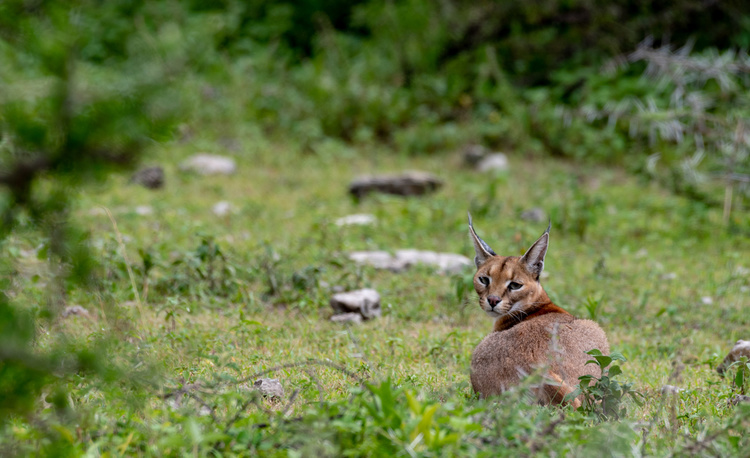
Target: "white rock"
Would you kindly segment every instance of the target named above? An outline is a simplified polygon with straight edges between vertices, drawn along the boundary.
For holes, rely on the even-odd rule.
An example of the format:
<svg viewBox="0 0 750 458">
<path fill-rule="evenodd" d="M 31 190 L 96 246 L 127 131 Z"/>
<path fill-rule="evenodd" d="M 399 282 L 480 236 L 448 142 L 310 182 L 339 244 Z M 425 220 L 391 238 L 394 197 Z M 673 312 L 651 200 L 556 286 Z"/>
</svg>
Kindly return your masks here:
<svg viewBox="0 0 750 458">
<path fill-rule="evenodd" d="M 182 406 L 181 397 L 183 396 L 177 397 L 178 396 L 174 396 L 167 398 L 165 401 L 166 405 L 172 410 L 177 410 L 181 408 Z"/>
<path fill-rule="evenodd" d="M 385 269 L 395 271 L 403 270 L 404 266 L 397 265 L 394 257 L 390 253 L 383 251 L 358 251 L 349 253 L 349 258 L 356 263 L 361 264 L 369 265 L 378 269 Z"/>
<path fill-rule="evenodd" d="M 705 296 L 701 298 L 701 302 L 705 305 L 710 305 L 714 302 L 712 297 L 708 296 Z"/>
<path fill-rule="evenodd" d="M 509 165 L 508 160 L 506 155 L 502 153 L 494 153 L 488 155 L 481 160 L 477 165 L 477 169 L 482 172 L 495 171 L 503 171 L 508 170 Z"/>
<path fill-rule="evenodd" d="M 677 394 L 685 390 L 683 389 L 675 386 L 669 385 L 664 385 L 661 389 L 661 393 L 664 394 Z"/>
<path fill-rule="evenodd" d="M 214 204 L 212 208 L 212 212 L 217 216 L 222 217 L 228 215 L 232 210 L 232 206 L 229 202 L 225 201 L 220 201 Z"/>
<path fill-rule="evenodd" d="M 284 395 L 284 391 L 283 387 L 278 379 L 268 378 L 262 378 L 254 381 L 254 388 L 258 390 L 263 397 L 282 399 Z"/>
<path fill-rule="evenodd" d="M 380 306 L 380 297 L 377 291 L 370 289 L 361 289 L 358 290 L 334 294 L 330 301 L 330 304 L 336 313 L 341 314 L 354 312 L 360 314 L 363 318 L 368 319 L 374 318 L 380 316 L 382 312 Z"/>
<path fill-rule="evenodd" d="M 89 313 L 86 309 L 79 305 L 72 305 L 74 306 L 69 306 L 65 308 L 61 315 L 64 319 L 71 315 L 84 316 L 88 317 Z"/>
<path fill-rule="evenodd" d="M 334 223 L 338 226 L 361 225 L 367 225 L 374 224 L 376 220 L 375 216 L 370 214 L 353 214 L 351 215 L 345 216 L 337 219 Z"/>
<path fill-rule="evenodd" d="M 153 207 L 146 205 L 143 205 L 135 207 L 135 213 L 141 216 L 145 216 L 150 215 L 154 213 L 154 211 Z"/>
<path fill-rule="evenodd" d="M 215 175 L 217 174 L 230 175 L 236 172 L 236 162 L 231 158 L 217 155 L 213 155 L 201 153 L 193 156 L 186 160 L 180 165 L 180 169 L 187 171 L 192 171 L 204 175 Z"/>
<path fill-rule="evenodd" d="M 476 167 L 478 163 L 491 152 L 485 147 L 481 145 L 475 144 L 470 144 L 465 147 L 463 153 L 464 161 L 468 166 Z"/>
<path fill-rule="evenodd" d="M 435 267 L 439 271 L 445 273 L 456 273 L 461 271 L 467 266 L 473 265 L 472 261 L 463 255 L 411 249 L 397 250 L 394 257 L 385 251 L 357 252 L 353 252 L 349 254 L 350 259 L 358 263 L 370 265 L 379 269 L 385 269 L 397 272 L 402 271 L 414 265 L 421 264 Z"/>
<path fill-rule="evenodd" d="M 37 257 L 39 252 L 44 246 L 44 244 L 39 244 L 34 248 L 29 250 L 21 249 L 19 251 L 20 256 L 26 258 L 30 258 Z"/>
<path fill-rule="evenodd" d="M 416 264 L 422 264 L 436 267 L 439 271 L 447 273 L 456 273 L 462 271 L 464 267 L 472 265 L 472 261 L 468 258 L 459 254 L 447 253 L 442 253 L 427 251 L 409 249 L 407 250 L 398 250 L 396 253 L 396 260 L 406 267 Z"/>
<path fill-rule="evenodd" d="M 673 272 L 669 272 L 671 273 L 666 273 L 661 276 L 661 279 L 664 280 L 673 280 L 677 278 L 677 274 Z"/>
<path fill-rule="evenodd" d="M 358 324 L 362 323 L 363 319 L 362 315 L 353 312 L 351 313 L 346 313 L 336 314 L 331 317 L 329 321 L 340 323 L 345 323 Z"/>
</svg>

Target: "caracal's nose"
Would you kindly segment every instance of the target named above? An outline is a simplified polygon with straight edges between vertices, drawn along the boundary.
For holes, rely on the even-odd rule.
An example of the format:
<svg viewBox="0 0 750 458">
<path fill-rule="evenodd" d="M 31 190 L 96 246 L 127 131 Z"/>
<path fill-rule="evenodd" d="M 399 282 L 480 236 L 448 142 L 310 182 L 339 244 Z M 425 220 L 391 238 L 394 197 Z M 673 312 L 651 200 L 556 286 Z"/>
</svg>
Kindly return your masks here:
<svg viewBox="0 0 750 458">
<path fill-rule="evenodd" d="M 487 301 L 491 308 L 493 308 L 498 305 L 501 301 L 501 298 L 497 296 L 492 295 L 487 297 Z"/>
</svg>

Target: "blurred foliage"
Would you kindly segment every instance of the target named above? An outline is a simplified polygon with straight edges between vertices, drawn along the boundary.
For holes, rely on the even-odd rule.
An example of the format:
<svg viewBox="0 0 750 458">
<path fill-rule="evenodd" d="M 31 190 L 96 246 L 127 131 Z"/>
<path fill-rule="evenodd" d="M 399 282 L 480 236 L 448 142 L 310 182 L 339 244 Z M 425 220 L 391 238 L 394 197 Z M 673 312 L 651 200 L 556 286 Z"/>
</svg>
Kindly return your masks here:
<svg viewBox="0 0 750 458">
<path fill-rule="evenodd" d="M 0 3 L 0 246 L 6 247 L 14 237 L 35 240 L 47 293 L 32 305 L 19 305 L 14 259 L 0 260 L 0 423 L 32 415 L 38 403 L 50 403 L 59 419 L 71 415 L 66 391 L 77 382 L 96 395 L 104 381 L 107 400 L 137 398 L 140 382 L 157 374 L 139 347 L 123 351 L 124 342 L 147 341 L 137 328 L 137 310 L 104 314 L 116 337 L 92 333 L 83 343 L 60 334 L 39 345 L 39 335 L 52 327 L 73 294 L 92 294 L 104 308 L 130 271 L 114 249 L 110 258 L 95 261 L 89 253 L 89 236 L 68 219 L 76 187 L 137 164 L 150 143 L 177 138 L 173 126 L 182 121 L 180 135 L 201 129 L 224 135 L 251 125 L 269 136 L 293 137 L 310 153 L 331 138 L 354 143 L 383 142 L 410 154 L 441 152 L 475 141 L 529 155 L 546 155 L 621 164 L 707 206 L 720 201 L 699 176 L 717 176 L 746 192 L 750 136 L 746 134 L 750 82 L 747 56 L 735 50 L 750 47 L 750 12 L 743 2 L 676 1 L 662 4 L 620 0 L 603 5 L 589 0 L 544 0 L 532 2 L 392 0 L 206 1 L 7 0 Z M 192 450 L 224 450 L 234 446 L 261 453 L 295 442 L 295 450 L 361 454 L 389 451 L 474 453 L 484 446 L 521 454 L 544 453 L 551 446 L 538 439 L 545 430 L 576 439 L 589 424 L 581 417 L 559 428 L 547 410 L 496 408 L 475 411 L 463 404 L 441 406 L 384 382 L 357 393 L 350 403 L 322 404 L 292 420 L 263 411 L 219 424 L 212 418 L 170 411 L 158 431 L 130 420 L 127 406 L 116 405 L 123 423 L 113 427 L 122 455 L 134 437 L 165 450 L 186 450 L 184 430 L 189 432 Z M 252 303 L 254 296 L 242 288 L 246 274 L 264 279 L 271 300 L 301 308 L 325 303 L 318 265 L 281 269 L 271 248 L 254 273 L 240 272 L 209 235 L 196 248 L 166 262 L 144 248 L 137 271 L 146 291 L 151 273 L 163 271 L 152 287 L 159 293 L 202 298 L 213 294 Z M 574 185 L 570 202 L 552 209 L 557 225 L 583 239 L 602 217 L 605 203 Z M 716 454 L 737 454 L 748 442 L 726 431 L 747 426 L 748 409 L 739 408 L 707 437 Z M 49 453 L 75 447 L 70 420 L 37 427 L 50 434 Z M 634 430 L 626 425 L 602 426 L 586 447 L 608 446 L 604 437 L 616 428 L 625 429 L 616 450 L 630 452 Z M 164 310 L 176 342 L 180 339 L 174 324 L 179 307 L 168 299 Z M 456 279 L 456 298 L 465 297 L 468 277 Z M 669 451 L 688 454 L 701 444 L 688 442 Z M 491 187 L 482 208 L 489 214 L 496 199 Z M 724 205 L 731 209 L 733 185 L 725 187 Z M 305 428 L 316 432 L 312 442 L 301 442 Z M 276 428 L 264 435 L 260 423 L 273 421 Z M 581 453 L 581 442 L 571 441 L 571 454 Z M 121 377 L 120 365 L 129 367 L 128 377 Z M 656 158 L 668 171 L 655 171 Z M 93 425 L 102 419 L 78 418 Z"/>
<path fill-rule="evenodd" d="M 88 236 L 68 221 L 68 208 L 76 187 L 83 182 L 104 178 L 108 172 L 135 164 L 146 143 L 166 134 L 173 121 L 178 96 L 169 84 L 170 75 L 182 68 L 153 49 L 173 38 L 144 41 L 145 27 L 138 31 L 132 15 L 137 7 L 127 2 L 6 1 L 0 5 L 0 129 L 0 184 L 3 190 L 0 244 L 8 243 L 8 236 L 33 238 L 41 241 L 40 259 L 48 261 L 48 291 L 46 300 L 33 311 L 13 305 L 15 272 L 9 258 L 0 261 L 3 272 L 0 300 L 0 349 L 0 421 L 8 421 L 10 412 L 23 414 L 33 406 L 44 386 L 55 380 L 57 388 L 66 378 L 91 373 L 104 381 L 113 381 L 116 370 L 107 358 L 108 338 L 95 339 L 81 347 L 61 336 L 45 349 L 34 348 L 39 326 L 51 326 L 64 308 L 70 287 L 83 286 L 96 290 L 98 268 L 88 249 Z M 61 410 L 67 402 L 64 391 L 52 397 Z M 125 18 L 129 18 L 131 27 L 124 27 Z"/>
</svg>

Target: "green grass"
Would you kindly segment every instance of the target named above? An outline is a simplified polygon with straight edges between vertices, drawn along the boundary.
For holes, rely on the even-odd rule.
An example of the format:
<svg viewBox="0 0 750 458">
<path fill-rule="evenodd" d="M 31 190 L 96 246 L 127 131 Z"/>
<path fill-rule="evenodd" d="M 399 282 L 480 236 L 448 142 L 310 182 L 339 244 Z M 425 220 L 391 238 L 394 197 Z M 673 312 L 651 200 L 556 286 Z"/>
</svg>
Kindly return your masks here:
<svg viewBox="0 0 750 458">
<path fill-rule="evenodd" d="M 602 449 L 614 454 L 738 454 L 747 445 L 748 411 L 728 406 L 727 400 L 737 389 L 716 374 L 715 367 L 738 338 L 747 338 L 750 243 L 747 213 L 735 212 L 730 228 L 721 225 L 721 209 L 704 207 L 641 182 L 619 170 L 512 155 L 510 173 L 483 174 L 462 168 L 460 155 L 447 153 L 423 157 L 402 156 L 378 147 L 356 149 L 330 142 L 309 153 L 292 144 L 249 137 L 232 139 L 233 151 L 210 137 L 154 147 L 145 162 L 164 165 L 168 179 L 165 189 L 153 192 L 127 183 L 127 176 L 111 176 L 107 182 L 81 190 L 71 217 L 76 224 L 87 229 L 105 280 L 97 290 L 69 290 L 65 303 L 85 306 L 91 317 L 56 318 L 41 325 L 39 347 L 64 338 L 79 347 L 107 336 L 113 361 L 124 367 L 123 380 L 103 384 L 78 377 L 56 381 L 72 390 L 65 412 L 39 404 L 41 424 L 15 418 L 0 435 L 0 446 L 18 454 L 67 450 L 73 455 L 253 454 L 301 456 L 380 455 L 547 455 L 551 453 L 596 456 Z M 471 393 L 467 374 L 472 349 L 493 326 L 476 304 L 474 293 L 456 298 L 456 283 L 466 276 L 447 276 L 421 266 L 398 274 L 354 266 L 346 258 L 347 251 L 415 248 L 473 255 L 465 215 L 471 209 L 478 232 L 499 254 L 519 255 L 547 226 L 518 219 L 522 210 L 541 206 L 553 219 L 544 286 L 555 302 L 577 316 L 589 318 L 586 302 L 600 300 L 595 317 L 608 334 L 612 349 L 628 357 L 622 377 L 645 395 L 644 406 L 630 405 L 624 421 L 600 424 L 579 413 L 531 406 L 515 393 L 490 401 L 478 401 Z M 420 198 L 373 196 L 357 204 L 347 196 L 347 184 L 356 175 L 416 169 L 434 172 L 446 182 L 440 192 Z M 352 328 L 331 323 L 328 302 L 333 286 L 376 288 L 382 296 L 383 317 Z M 17 300 L 31 308 L 45 297 L 50 274 L 36 258 L 21 254 L 43 242 L 31 236 L 8 243 L 6 256 L 17 256 Z M 311 360 L 329 361 L 372 383 L 371 393 L 339 369 L 317 365 L 281 369 L 270 373 L 284 385 L 286 400 L 261 400 L 239 387 L 251 375 L 280 365 Z M 178 171 L 180 160 L 202 151 L 232 155 L 240 169 L 231 177 L 203 177 Z M 199 279 L 195 270 L 208 268 L 193 255 L 203 239 L 216 243 L 225 258 L 214 261 L 215 284 Z M 100 207 L 110 209 L 123 237 L 143 304 L 139 312 L 112 224 Z M 159 395 L 198 382 L 200 402 L 187 399 L 174 410 Z M 373 213 L 378 219 L 374 226 L 336 227 L 334 219 L 353 213 Z M 210 208 L 221 199 L 232 203 L 232 214 L 215 217 Z M 673 399 L 659 395 L 664 383 L 686 389 Z M 150 253 L 155 265 L 144 277 L 140 251 Z M 200 413 L 201 401 L 215 408 L 214 417 Z M 133 209 L 146 204 L 154 214 L 139 216 Z"/>
</svg>

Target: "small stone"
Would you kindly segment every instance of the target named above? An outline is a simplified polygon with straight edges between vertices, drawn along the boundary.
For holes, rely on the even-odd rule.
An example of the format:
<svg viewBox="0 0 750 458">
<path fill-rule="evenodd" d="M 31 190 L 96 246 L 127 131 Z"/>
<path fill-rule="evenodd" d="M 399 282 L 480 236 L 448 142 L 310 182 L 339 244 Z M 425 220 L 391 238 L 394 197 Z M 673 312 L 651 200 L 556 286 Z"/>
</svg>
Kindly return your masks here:
<svg viewBox="0 0 750 458">
<path fill-rule="evenodd" d="M 648 250 L 644 248 L 641 248 L 636 252 L 634 256 L 639 259 L 644 258 L 648 256 Z"/>
<path fill-rule="evenodd" d="M 398 272 L 404 269 L 404 266 L 399 264 L 390 253 L 383 251 L 358 251 L 349 253 L 349 258 L 357 264 L 362 264 L 369 265 L 377 269 L 383 269 Z"/>
<path fill-rule="evenodd" d="M 398 250 L 396 253 L 396 261 L 405 268 L 417 264 L 427 265 L 436 267 L 440 272 L 447 273 L 457 273 L 463 270 L 467 266 L 473 265 L 472 261 L 468 258 L 462 255 L 450 253 L 441 253 L 430 251 L 414 250 L 410 249 L 408 250 Z"/>
<path fill-rule="evenodd" d="M 131 183 L 139 184 L 149 189 L 158 189 L 164 187 L 165 176 L 163 168 L 158 166 L 154 166 L 152 167 L 147 167 L 139 170 L 132 175 L 129 181 Z"/>
<path fill-rule="evenodd" d="M 338 323 L 344 323 L 359 324 L 363 322 L 363 317 L 358 313 L 351 312 L 353 313 L 346 313 L 336 314 L 330 317 L 330 321 Z"/>
<path fill-rule="evenodd" d="M 708 296 L 705 296 L 701 298 L 701 300 L 702 304 L 706 305 L 710 305 L 714 302 L 712 297 Z"/>
<path fill-rule="evenodd" d="M 547 219 L 546 212 L 545 214 L 544 210 L 538 207 L 535 207 L 524 211 L 521 213 L 520 218 L 523 220 L 534 222 L 545 222 Z"/>
<path fill-rule="evenodd" d="M 354 214 L 338 218 L 335 222 L 335 224 L 340 227 L 342 226 L 357 225 L 370 225 L 375 223 L 376 219 L 374 215 L 368 214 Z"/>
<path fill-rule="evenodd" d="M 64 319 L 71 315 L 84 316 L 88 317 L 89 313 L 86 309 L 79 305 L 72 305 L 74 306 L 69 306 L 64 309 L 61 315 Z"/>
<path fill-rule="evenodd" d="M 43 391 L 40 396 L 40 402 L 43 410 L 49 409 L 50 408 L 54 405 L 46 401 L 49 394 L 48 392 Z"/>
<path fill-rule="evenodd" d="M 411 196 L 422 195 L 433 192 L 440 188 L 444 182 L 430 173 L 418 171 L 410 171 L 397 175 L 388 175 L 368 176 L 360 177 L 351 182 L 349 186 L 349 193 L 357 199 L 360 199 L 369 194 L 375 192 L 404 196 Z"/>
<path fill-rule="evenodd" d="M 353 252 L 349 254 L 350 259 L 360 264 L 365 264 L 370 265 L 378 269 L 386 269 L 395 272 L 400 272 L 410 267 L 418 264 L 432 266 L 442 273 L 457 273 L 462 271 L 465 267 L 473 265 L 472 261 L 463 255 L 450 253 L 442 253 L 430 251 L 410 249 L 396 250 L 395 257 L 384 251 L 371 251 Z"/>
<path fill-rule="evenodd" d="M 664 280 L 674 280 L 677 278 L 677 274 L 673 272 L 669 272 L 671 273 L 666 273 L 661 276 L 661 279 Z"/>
<path fill-rule="evenodd" d="M 329 303 L 337 314 L 341 314 L 354 312 L 359 314 L 365 319 L 371 319 L 380 316 L 382 312 L 380 306 L 380 297 L 377 291 L 370 289 L 363 289 L 353 291 L 334 294 Z"/>
<path fill-rule="evenodd" d="M 165 401 L 166 405 L 172 410 L 179 410 L 182 406 L 181 397 L 183 396 L 177 397 L 178 396 L 174 396 L 167 398 Z"/>
<path fill-rule="evenodd" d="M 150 206 L 146 205 L 141 205 L 134 208 L 135 213 L 141 216 L 145 216 L 150 215 L 154 213 L 154 209 Z"/>
<path fill-rule="evenodd" d="M 44 244 L 39 244 L 34 248 L 29 250 L 21 249 L 19 251 L 19 255 L 24 258 L 33 258 L 37 257 L 39 252 L 44 246 Z"/>
<path fill-rule="evenodd" d="M 236 172 L 236 162 L 231 158 L 217 155 L 203 154 L 197 154 L 186 160 L 180 165 L 180 169 L 184 171 L 192 171 L 204 175 L 230 175 Z"/>
<path fill-rule="evenodd" d="M 509 165 L 508 160 L 506 155 L 502 153 L 495 153 L 488 155 L 484 158 L 477 164 L 477 168 L 480 172 L 499 171 L 504 171 L 508 170 Z"/>
<path fill-rule="evenodd" d="M 661 388 L 661 392 L 664 396 L 664 394 L 670 394 L 672 395 L 677 394 L 683 391 L 684 391 L 684 389 L 671 385 L 665 385 Z"/>
<path fill-rule="evenodd" d="M 471 167 L 475 167 L 488 155 L 490 151 L 485 147 L 481 145 L 475 144 L 469 144 L 464 149 L 463 156 L 465 164 Z"/>
<path fill-rule="evenodd" d="M 263 397 L 270 398 L 282 399 L 284 396 L 284 391 L 283 387 L 278 379 L 268 378 L 262 378 L 255 381 L 253 385 L 255 389 L 259 391 Z"/>
<path fill-rule="evenodd" d="M 232 211 L 232 206 L 229 202 L 225 201 L 220 201 L 214 204 L 212 208 L 212 212 L 217 216 L 222 217 L 227 215 Z"/>
<path fill-rule="evenodd" d="M 721 364 L 717 367 L 717 371 L 720 375 L 724 375 L 727 368 L 733 363 L 740 360 L 743 356 L 748 358 L 750 360 L 750 340 L 738 340 L 735 345 L 725 358 Z"/>
</svg>

